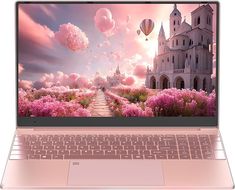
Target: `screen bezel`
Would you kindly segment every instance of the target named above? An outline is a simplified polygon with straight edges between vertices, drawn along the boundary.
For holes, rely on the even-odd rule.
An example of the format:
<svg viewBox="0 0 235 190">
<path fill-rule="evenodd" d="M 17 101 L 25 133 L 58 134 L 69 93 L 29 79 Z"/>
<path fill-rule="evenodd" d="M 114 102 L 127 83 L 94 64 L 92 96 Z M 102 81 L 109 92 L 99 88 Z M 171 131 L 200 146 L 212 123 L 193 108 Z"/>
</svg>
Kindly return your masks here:
<svg viewBox="0 0 235 190">
<path fill-rule="evenodd" d="M 153 1 L 149 2 L 143 1 L 124 1 L 126 2 L 118 1 L 82 1 L 78 2 L 74 1 L 24 1 L 19 1 L 15 3 L 16 23 L 16 75 L 16 104 L 17 126 L 20 127 L 44 127 L 53 126 L 62 127 L 64 126 L 81 127 L 87 126 L 92 127 L 99 127 L 97 126 L 108 127 L 110 126 L 115 127 L 119 127 L 123 126 L 134 127 L 144 126 L 151 127 L 166 127 L 175 126 L 173 127 L 193 126 L 214 127 L 218 127 L 219 105 L 218 99 L 219 93 L 219 86 L 218 88 L 219 80 L 219 2 L 215 1 L 209 1 L 211 2 L 203 1 L 164 1 Z M 212 117 L 147 117 L 132 117 L 128 118 L 122 117 L 89 117 L 85 118 L 77 117 L 19 117 L 18 112 L 18 47 L 18 6 L 21 4 L 52 4 L 50 3 L 57 4 L 171 4 L 175 3 L 180 4 L 194 4 L 205 3 L 216 4 L 216 85 L 215 89 L 216 93 L 216 101 L 217 107 L 216 112 L 216 116 Z"/>
</svg>

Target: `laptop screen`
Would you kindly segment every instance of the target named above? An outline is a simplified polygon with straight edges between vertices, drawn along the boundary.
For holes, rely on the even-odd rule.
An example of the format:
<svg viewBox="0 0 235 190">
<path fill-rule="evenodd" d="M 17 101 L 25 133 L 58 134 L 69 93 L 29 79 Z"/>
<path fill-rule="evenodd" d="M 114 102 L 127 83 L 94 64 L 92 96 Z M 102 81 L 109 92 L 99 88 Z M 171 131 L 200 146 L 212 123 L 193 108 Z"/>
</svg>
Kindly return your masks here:
<svg viewBox="0 0 235 190">
<path fill-rule="evenodd" d="M 170 4 L 158 3 L 153 4 L 123 3 L 63 3 L 22 3 L 17 6 L 18 32 L 17 30 L 18 94 L 18 117 L 123 117 L 216 117 L 217 113 L 216 84 L 216 3 L 207 4 L 185 3 Z"/>
</svg>

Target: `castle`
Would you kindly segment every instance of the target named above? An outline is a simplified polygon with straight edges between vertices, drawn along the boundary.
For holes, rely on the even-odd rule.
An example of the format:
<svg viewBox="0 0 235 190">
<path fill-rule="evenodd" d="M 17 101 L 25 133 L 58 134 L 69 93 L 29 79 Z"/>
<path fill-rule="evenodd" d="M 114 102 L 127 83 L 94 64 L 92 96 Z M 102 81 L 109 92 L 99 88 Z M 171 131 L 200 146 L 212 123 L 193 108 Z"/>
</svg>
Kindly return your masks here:
<svg viewBox="0 0 235 190">
<path fill-rule="evenodd" d="M 158 55 L 156 55 L 153 61 L 153 67 L 151 71 L 148 67 L 147 70 L 146 79 L 145 83 L 146 87 L 154 89 L 176 88 L 181 89 L 186 88 L 198 90 L 202 89 L 210 93 L 212 89 L 212 81 L 211 77 L 213 68 L 213 55 L 212 47 L 213 39 L 212 22 L 213 10 L 209 4 L 200 6 L 191 12 L 191 25 L 186 22 L 186 19 L 182 22 L 181 14 L 174 3 L 174 8 L 170 15 L 170 37 L 166 39 L 163 26 L 162 24 L 158 36 Z"/>
<path fill-rule="evenodd" d="M 117 86 L 117 85 L 121 84 L 124 79 L 125 79 L 125 75 L 120 72 L 119 65 L 118 65 L 115 72 L 112 76 L 107 76 L 107 82 L 109 87 Z"/>
</svg>

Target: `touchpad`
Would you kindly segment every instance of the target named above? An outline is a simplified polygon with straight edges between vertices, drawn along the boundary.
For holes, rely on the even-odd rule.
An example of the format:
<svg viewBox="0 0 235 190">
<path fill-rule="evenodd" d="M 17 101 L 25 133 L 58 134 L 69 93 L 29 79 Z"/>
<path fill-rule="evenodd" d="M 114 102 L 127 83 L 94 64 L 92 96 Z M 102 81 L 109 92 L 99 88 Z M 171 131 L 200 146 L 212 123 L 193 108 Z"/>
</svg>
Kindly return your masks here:
<svg viewBox="0 0 235 190">
<path fill-rule="evenodd" d="M 71 160 L 70 163 L 69 173 L 68 180 L 68 186 L 87 186 L 91 187 L 98 186 L 163 186 L 164 184 L 162 165 L 161 161 L 155 160 Z"/>
</svg>

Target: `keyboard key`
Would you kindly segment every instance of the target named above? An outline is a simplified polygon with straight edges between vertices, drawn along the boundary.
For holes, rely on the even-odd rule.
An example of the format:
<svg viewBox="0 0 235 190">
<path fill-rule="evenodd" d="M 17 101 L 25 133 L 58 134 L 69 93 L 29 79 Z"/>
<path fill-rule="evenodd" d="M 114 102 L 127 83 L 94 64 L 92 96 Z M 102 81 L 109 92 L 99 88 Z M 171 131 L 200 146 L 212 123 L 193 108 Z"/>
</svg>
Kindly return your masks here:
<svg viewBox="0 0 235 190">
<path fill-rule="evenodd" d="M 112 146 L 114 150 L 122 150 L 123 148 L 124 147 L 119 145 L 115 145 L 113 146 Z M 127 147 L 128 147 L 128 146 L 127 145 Z M 127 149 L 127 148 L 126 147 L 126 149 Z"/>
<path fill-rule="evenodd" d="M 115 155 L 115 150 L 105 150 L 105 155 Z"/>
<path fill-rule="evenodd" d="M 178 155 L 178 153 L 177 149 L 175 150 L 169 150 L 168 149 L 167 154 L 174 154 Z"/>
<path fill-rule="evenodd" d="M 223 150 L 223 146 L 221 142 L 220 141 L 216 141 L 212 143 L 212 146 L 214 150 Z"/>
<path fill-rule="evenodd" d="M 164 154 L 156 154 L 156 159 L 167 159 L 167 156 Z"/>
<path fill-rule="evenodd" d="M 46 150 L 50 150 L 54 149 L 54 146 L 50 145 L 44 145 L 44 149 Z"/>
<path fill-rule="evenodd" d="M 31 148 L 35 150 L 42 149 L 43 147 L 44 146 L 37 145 L 33 145 Z"/>
<path fill-rule="evenodd" d="M 77 147 L 77 149 L 82 150 L 87 150 L 88 148 L 89 147 L 85 145 L 81 145 Z M 99 148 L 100 148 L 100 147 L 99 146 Z"/>
<path fill-rule="evenodd" d="M 46 151 L 44 150 L 35 150 L 35 154 L 46 154 Z"/>
<path fill-rule="evenodd" d="M 155 156 L 153 155 L 144 155 L 144 158 L 147 159 L 155 159 Z"/>
<path fill-rule="evenodd" d="M 92 150 L 83 150 L 81 151 L 82 155 L 91 155 L 92 154 Z"/>
<path fill-rule="evenodd" d="M 144 144 L 140 141 L 134 141 L 133 140 L 132 145 L 141 146 Z"/>
<path fill-rule="evenodd" d="M 147 146 L 147 149 L 150 150 L 159 150 L 158 146 Z"/>
<path fill-rule="evenodd" d="M 18 154 L 26 155 L 30 154 L 34 154 L 34 150 L 13 150 L 12 149 L 11 154 L 19 155 Z"/>
<path fill-rule="evenodd" d="M 103 155 L 104 153 L 104 151 L 102 150 L 93 150 L 93 154 L 96 155 Z"/>
<path fill-rule="evenodd" d="M 30 146 L 20 145 L 15 146 L 17 145 L 13 145 L 12 148 L 14 150 L 26 150 L 30 149 Z"/>
<path fill-rule="evenodd" d="M 92 150 L 100 150 L 101 149 L 100 146 L 96 145 L 91 145 L 90 148 Z"/>
<path fill-rule="evenodd" d="M 201 149 L 199 145 L 194 145 L 190 146 L 190 148 L 191 152 L 193 150 L 199 150 L 200 152 L 200 148 Z"/>
<path fill-rule="evenodd" d="M 60 150 L 67 148 L 66 147 L 62 145 L 57 145 L 56 144 L 55 149 Z"/>
<path fill-rule="evenodd" d="M 29 155 L 29 159 L 40 159 L 40 155 Z"/>
<path fill-rule="evenodd" d="M 200 154 L 191 154 L 191 158 L 194 159 L 202 159 L 202 155 Z"/>
<path fill-rule="evenodd" d="M 55 159 L 63 159 L 63 155 L 53 155 L 52 158 Z"/>
<path fill-rule="evenodd" d="M 128 154 L 139 154 L 139 151 L 137 150 L 128 150 Z"/>
<path fill-rule="evenodd" d="M 169 159 L 179 159 L 178 154 L 168 154 L 167 157 Z"/>
<path fill-rule="evenodd" d="M 47 150 L 46 152 L 48 153 L 46 154 L 55 155 L 57 154 L 57 150 Z"/>
<path fill-rule="evenodd" d="M 145 146 L 141 145 L 136 145 L 135 148 L 137 150 L 145 150 L 146 149 Z"/>
<path fill-rule="evenodd" d="M 143 155 L 133 155 L 133 159 L 143 159 Z"/>
<path fill-rule="evenodd" d="M 10 160 L 22 160 L 27 159 L 27 156 L 25 155 L 19 155 L 21 154 L 17 155 L 12 154 L 11 156 L 10 154 Z"/>
<path fill-rule="evenodd" d="M 214 155 L 210 154 L 208 155 L 203 155 L 203 158 L 206 159 L 214 159 Z"/>
<path fill-rule="evenodd" d="M 126 155 L 127 153 L 127 151 L 125 150 L 116 150 L 116 154 L 121 155 Z"/>
<path fill-rule="evenodd" d="M 150 155 L 150 151 L 148 150 L 139 150 L 139 154 L 144 155 Z"/>
<path fill-rule="evenodd" d="M 111 150 L 111 146 L 106 145 L 102 145 L 101 148 L 103 150 Z"/>
<path fill-rule="evenodd" d="M 130 155 L 121 155 L 121 159 L 132 159 L 132 156 Z"/>
<path fill-rule="evenodd" d="M 221 160 L 226 159 L 226 158 L 225 154 L 223 150 L 215 150 L 214 153 L 216 159 L 220 159 Z"/>
<path fill-rule="evenodd" d="M 81 151 L 79 150 L 70 150 L 70 154 L 73 155 L 73 154 L 78 155 L 79 155 Z"/>
<path fill-rule="evenodd" d="M 62 155 L 69 154 L 69 150 L 59 150 L 58 153 L 58 155 Z"/>
<path fill-rule="evenodd" d="M 171 147 L 169 146 L 159 146 L 159 150 L 171 150 Z"/>
<path fill-rule="evenodd" d="M 51 155 L 41 155 L 41 159 L 51 159 Z"/>
<path fill-rule="evenodd" d="M 135 149 L 134 146 L 130 145 L 124 146 L 124 149 L 127 150 L 134 150 Z"/>
<path fill-rule="evenodd" d="M 190 159 L 190 155 L 188 154 L 180 154 L 180 159 Z"/>
<path fill-rule="evenodd" d="M 70 150 L 76 150 L 77 148 L 77 146 L 73 145 L 67 145 L 67 149 Z"/>
<path fill-rule="evenodd" d="M 166 151 L 160 150 L 151 150 L 151 154 L 166 154 Z"/>
</svg>

